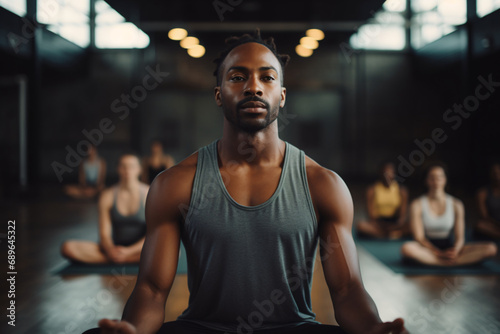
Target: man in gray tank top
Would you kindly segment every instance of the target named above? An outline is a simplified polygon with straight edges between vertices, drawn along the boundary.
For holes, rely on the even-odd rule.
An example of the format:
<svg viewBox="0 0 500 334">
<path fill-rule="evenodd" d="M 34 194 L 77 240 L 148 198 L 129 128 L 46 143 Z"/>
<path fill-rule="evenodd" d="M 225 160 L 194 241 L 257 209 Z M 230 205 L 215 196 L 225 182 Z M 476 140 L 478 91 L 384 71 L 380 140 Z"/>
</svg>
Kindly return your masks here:
<svg viewBox="0 0 500 334">
<path fill-rule="evenodd" d="M 351 231 L 353 216 L 352 200 L 346 185 L 337 174 L 320 166 L 298 149 L 279 138 L 277 119 L 280 110 L 285 104 L 286 90 L 283 86 L 283 70 L 289 56 L 278 55 L 273 40 L 262 40 L 259 32 L 227 40 L 228 47 L 217 60 L 215 98 L 224 113 L 224 124 L 222 138 L 201 149 L 157 177 L 150 188 L 146 209 L 147 231 L 137 283 L 124 311 L 122 321 L 104 319 L 99 322 L 101 333 L 257 333 L 354 333 L 371 334 L 406 333 L 402 319 L 384 323 L 380 319 L 375 305 L 363 286 Z M 311 286 L 316 250 L 319 243 L 320 257 L 339 326 L 324 325 L 317 322 L 311 308 Z M 175 321 L 164 323 L 164 307 L 175 277 L 181 239 L 185 246 L 188 263 L 189 306 Z"/>
</svg>

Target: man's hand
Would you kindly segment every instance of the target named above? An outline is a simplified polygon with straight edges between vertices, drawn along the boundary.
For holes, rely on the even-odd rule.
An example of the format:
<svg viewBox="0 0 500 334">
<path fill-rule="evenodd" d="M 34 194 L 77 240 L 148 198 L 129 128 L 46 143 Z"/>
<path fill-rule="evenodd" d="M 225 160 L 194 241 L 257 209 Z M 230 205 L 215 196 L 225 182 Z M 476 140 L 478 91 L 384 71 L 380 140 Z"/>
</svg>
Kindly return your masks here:
<svg viewBox="0 0 500 334">
<path fill-rule="evenodd" d="M 101 319 L 98 323 L 99 327 L 101 330 L 101 334 L 137 334 L 136 328 L 133 325 L 126 321 L 115 320 L 105 319 Z"/>
<path fill-rule="evenodd" d="M 367 334 L 408 334 L 409 332 L 405 329 L 404 324 L 403 318 L 399 318 L 391 322 L 387 322 L 378 324 Z"/>
</svg>

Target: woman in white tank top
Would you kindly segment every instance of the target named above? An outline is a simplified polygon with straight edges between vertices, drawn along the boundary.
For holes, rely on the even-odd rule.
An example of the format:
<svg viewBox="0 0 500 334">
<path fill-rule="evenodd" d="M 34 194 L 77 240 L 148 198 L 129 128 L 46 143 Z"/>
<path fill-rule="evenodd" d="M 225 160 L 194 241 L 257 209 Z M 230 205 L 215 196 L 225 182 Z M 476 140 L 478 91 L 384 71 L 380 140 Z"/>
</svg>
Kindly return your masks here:
<svg viewBox="0 0 500 334">
<path fill-rule="evenodd" d="M 496 256 L 497 248 L 495 244 L 490 242 L 470 243 L 465 244 L 465 234 L 464 207 L 461 201 L 445 192 L 447 178 L 444 167 L 438 163 L 428 167 L 425 180 L 428 190 L 426 194 L 414 200 L 410 208 L 410 224 L 415 241 L 406 242 L 401 249 L 403 257 L 428 265 L 445 266 L 466 265 L 479 262 L 489 257 Z"/>
</svg>

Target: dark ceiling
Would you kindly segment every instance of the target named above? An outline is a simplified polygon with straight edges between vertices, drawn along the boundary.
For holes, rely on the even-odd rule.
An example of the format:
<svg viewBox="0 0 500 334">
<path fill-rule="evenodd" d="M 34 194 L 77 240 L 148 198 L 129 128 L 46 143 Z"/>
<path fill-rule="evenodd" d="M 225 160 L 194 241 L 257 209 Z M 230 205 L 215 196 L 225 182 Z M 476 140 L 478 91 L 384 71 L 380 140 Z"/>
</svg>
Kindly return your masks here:
<svg viewBox="0 0 500 334">
<path fill-rule="evenodd" d="M 133 22 L 150 35 L 151 39 L 156 43 L 165 41 L 167 32 L 172 28 L 179 26 L 186 28 L 192 34 L 199 38 L 202 44 L 216 46 L 229 35 L 253 31 L 256 27 L 260 27 L 264 36 L 270 34 L 283 44 L 295 45 L 307 29 L 314 27 L 323 29 L 326 35 L 324 43 L 337 43 L 348 39 L 358 26 L 373 16 L 374 12 L 381 8 L 383 0 L 320 1 L 316 0 L 294 1 L 278 0 L 274 1 L 242 0 L 199 0 L 177 1 L 145 0 L 108 0 L 107 2 L 128 20 Z"/>
</svg>

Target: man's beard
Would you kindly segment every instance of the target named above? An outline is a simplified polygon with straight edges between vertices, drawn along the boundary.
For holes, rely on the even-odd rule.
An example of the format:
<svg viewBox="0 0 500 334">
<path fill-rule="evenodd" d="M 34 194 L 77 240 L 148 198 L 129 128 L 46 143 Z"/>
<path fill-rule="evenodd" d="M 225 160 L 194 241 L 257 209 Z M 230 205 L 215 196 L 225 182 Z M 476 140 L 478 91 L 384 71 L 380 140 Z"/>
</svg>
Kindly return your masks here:
<svg viewBox="0 0 500 334">
<path fill-rule="evenodd" d="M 226 119 L 232 124 L 239 129 L 249 134 L 253 134 L 266 128 L 278 118 L 279 110 L 280 108 L 278 104 L 273 110 L 268 102 L 260 98 L 255 96 L 244 99 L 237 103 L 234 114 L 231 110 L 226 108 L 224 104 L 222 106 L 223 112 Z M 243 119 L 242 120 L 240 110 L 242 106 L 245 102 L 256 101 L 265 104 L 267 111 L 264 119 Z"/>
</svg>

